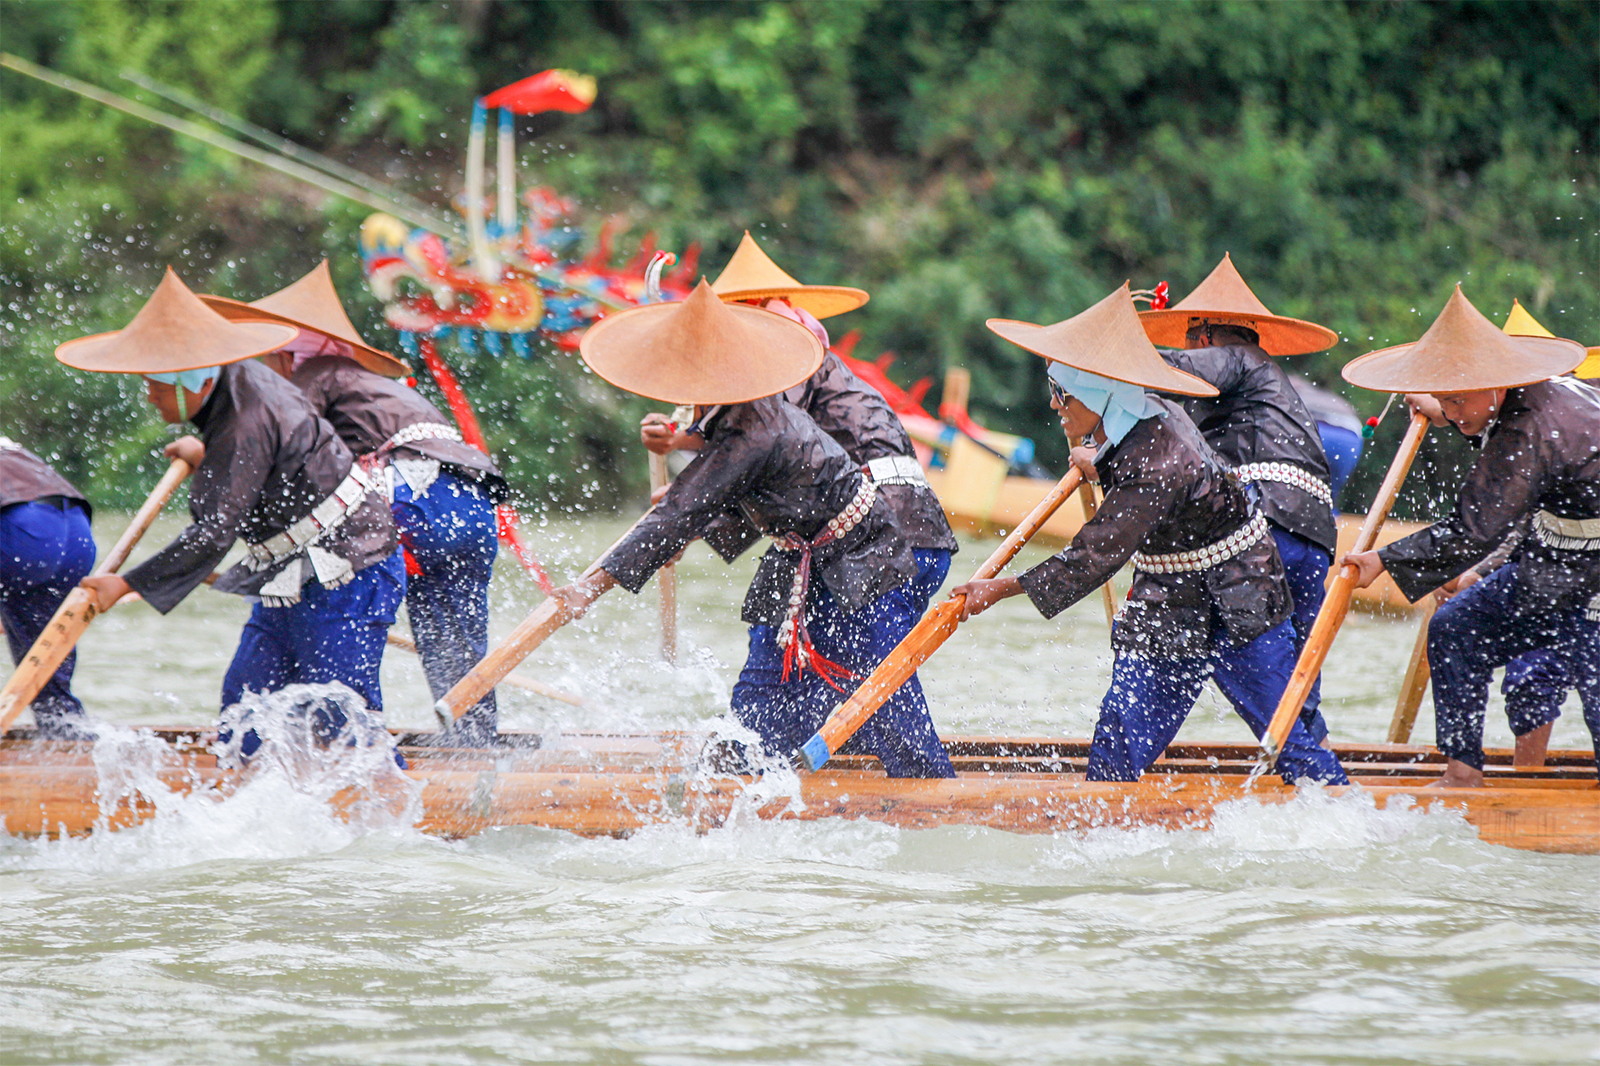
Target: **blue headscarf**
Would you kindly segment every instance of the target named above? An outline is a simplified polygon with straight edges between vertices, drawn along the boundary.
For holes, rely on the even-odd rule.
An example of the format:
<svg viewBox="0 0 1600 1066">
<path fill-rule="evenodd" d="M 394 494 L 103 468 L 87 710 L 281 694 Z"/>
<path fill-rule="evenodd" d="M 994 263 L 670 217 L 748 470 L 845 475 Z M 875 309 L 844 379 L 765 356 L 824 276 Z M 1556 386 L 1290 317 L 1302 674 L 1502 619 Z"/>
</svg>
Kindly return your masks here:
<svg viewBox="0 0 1600 1066">
<path fill-rule="evenodd" d="M 1076 398 L 1086 407 L 1100 416 L 1102 428 L 1111 444 L 1118 445 L 1139 420 L 1164 414 L 1162 406 L 1140 386 L 1119 381 L 1068 366 L 1060 362 L 1050 361 L 1047 374 L 1063 391 Z"/>
</svg>

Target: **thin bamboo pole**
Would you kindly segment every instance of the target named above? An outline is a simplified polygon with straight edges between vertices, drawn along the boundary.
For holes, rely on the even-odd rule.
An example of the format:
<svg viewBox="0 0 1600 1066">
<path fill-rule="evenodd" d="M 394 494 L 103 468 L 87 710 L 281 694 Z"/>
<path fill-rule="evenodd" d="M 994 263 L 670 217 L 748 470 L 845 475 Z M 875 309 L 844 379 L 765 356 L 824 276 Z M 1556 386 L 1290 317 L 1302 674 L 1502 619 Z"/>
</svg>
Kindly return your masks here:
<svg viewBox="0 0 1600 1066">
<path fill-rule="evenodd" d="M 1344 564 L 1332 582 L 1271 722 L 1261 741 L 1260 763 L 1264 773 L 1275 767 L 1277 759 L 1348 611 L 1358 572 L 1354 564 Z M 1406 433 L 1351 549 L 1355 553 L 1371 550 L 1426 434 L 1429 423 L 1426 415 L 1414 413 Z"/>
<path fill-rule="evenodd" d="M 669 563 L 657 571 L 657 581 L 660 594 L 661 644 L 662 658 L 669 663 L 675 664 L 677 660 L 677 588 L 675 564 Z M 653 495 L 655 491 L 667 485 L 669 480 L 666 456 L 650 452 L 649 457 L 650 481 Z"/>
<path fill-rule="evenodd" d="M 1431 670 L 1427 655 L 1427 641 L 1430 620 L 1439 603 L 1431 594 L 1426 598 L 1415 644 L 1400 690 L 1386 740 L 1391 743 L 1408 743 L 1422 699 L 1429 683 Z"/>
</svg>

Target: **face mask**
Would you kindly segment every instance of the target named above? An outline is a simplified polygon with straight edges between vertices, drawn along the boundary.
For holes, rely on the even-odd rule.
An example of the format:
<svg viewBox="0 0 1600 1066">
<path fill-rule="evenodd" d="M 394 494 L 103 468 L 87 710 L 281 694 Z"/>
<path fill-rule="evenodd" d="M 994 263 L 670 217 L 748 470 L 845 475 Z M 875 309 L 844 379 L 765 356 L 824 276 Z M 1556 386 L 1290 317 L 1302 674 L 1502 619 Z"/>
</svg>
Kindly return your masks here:
<svg viewBox="0 0 1600 1066">
<path fill-rule="evenodd" d="M 209 367 L 182 371 L 159 373 L 147 373 L 142 376 L 148 379 L 175 386 L 180 422 L 188 420 L 186 392 L 200 393 L 208 383 L 215 379 L 220 372 L 220 367 Z"/>
</svg>

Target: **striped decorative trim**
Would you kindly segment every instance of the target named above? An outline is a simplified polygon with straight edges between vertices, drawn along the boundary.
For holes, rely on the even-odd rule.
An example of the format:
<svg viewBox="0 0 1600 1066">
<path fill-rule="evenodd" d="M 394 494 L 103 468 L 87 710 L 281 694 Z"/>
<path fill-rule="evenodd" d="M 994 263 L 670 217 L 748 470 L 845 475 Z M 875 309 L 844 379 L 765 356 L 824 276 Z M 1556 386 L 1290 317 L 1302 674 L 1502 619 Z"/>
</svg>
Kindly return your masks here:
<svg viewBox="0 0 1600 1066">
<path fill-rule="evenodd" d="M 1331 487 L 1305 470 L 1287 462 L 1272 461 L 1245 464 L 1235 469 L 1234 473 L 1238 480 L 1247 484 L 1259 481 L 1272 481 L 1290 485 L 1317 497 L 1331 507 L 1333 503 Z"/>
<path fill-rule="evenodd" d="M 1544 546 L 1561 550 L 1582 551 L 1600 551 L 1600 519 L 1565 519 L 1546 510 L 1540 510 L 1534 515 L 1533 528 L 1536 539 Z"/>
<path fill-rule="evenodd" d="M 1131 558 L 1135 568 L 1146 572 L 1163 574 L 1199 571 L 1208 569 L 1236 556 L 1268 535 L 1267 522 L 1263 515 L 1257 514 L 1247 523 L 1222 540 L 1198 549 L 1175 553 L 1152 555 L 1136 552 Z"/>
</svg>

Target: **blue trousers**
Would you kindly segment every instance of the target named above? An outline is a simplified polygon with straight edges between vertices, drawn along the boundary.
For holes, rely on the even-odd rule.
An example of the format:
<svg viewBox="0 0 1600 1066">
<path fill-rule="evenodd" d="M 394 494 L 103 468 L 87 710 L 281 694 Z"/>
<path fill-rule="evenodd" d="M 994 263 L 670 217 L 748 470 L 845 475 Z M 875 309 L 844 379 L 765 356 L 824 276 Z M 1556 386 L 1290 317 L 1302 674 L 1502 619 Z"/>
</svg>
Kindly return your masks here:
<svg viewBox="0 0 1600 1066">
<path fill-rule="evenodd" d="M 1111 685 L 1104 698 L 1091 747 L 1087 777 L 1091 781 L 1134 781 L 1166 750 L 1192 707 L 1209 675 L 1258 739 L 1264 734 L 1294 668 L 1294 633 L 1286 621 L 1246 645 L 1225 646 L 1226 634 L 1217 634 L 1218 648 L 1205 657 L 1161 658 L 1120 653 L 1115 658 Z M 1286 782 L 1305 777 L 1331 784 L 1349 783 L 1335 755 L 1319 746 L 1297 719 L 1276 764 Z"/>
<path fill-rule="evenodd" d="M 59 504 L 34 501 L 15 504 L 0 510 L 0 613 L 13 663 L 20 663 L 71 590 L 92 568 L 96 553 L 87 512 L 79 503 L 68 501 Z M 71 737 L 87 720 L 81 702 L 71 693 L 70 684 L 75 665 L 75 651 L 65 659 L 30 706 L 41 735 Z"/>
<path fill-rule="evenodd" d="M 1364 444 L 1363 439 L 1359 433 L 1323 422 L 1318 422 L 1318 429 L 1330 468 L 1332 494 L 1336 502 L 1343 487 L 1358 463 Z"/>
<path fill-rule="evenodd" d="M 819 653 L 865 679 L 914 627 L 948 574 L 949 551 L 916 550 L 918 570 L 914 578 L 853 613 L 845 612 L 820 580 L 812 581 L 806 607 L 807 626 Z M 783 682 L 783 653 L 776 643 L 776 626 L 755 625 L 749 631 L 749 656 L 732 693 L 732 710 L 740 722 L 760 735 L 768 753 L 784 756 L 796 751 L 820 728 L 831 711 L 849 696 L 832 688 L 809 670 L 798 678 Z M 890 777 L 952 777 L 956 774 L 939 740 L 918 678 L 914 675 L 841 747 L 841 753 L 877 755 Z"/>
<path fill-rule="evenodd" d="M 1559 718 L 1566 693 L 1572 686 L 1572 672 L 1563 657 L 1547 649 L 1539 649 L 1520 656 L 1506 665 L 1502 687 L 1509 724 L 1514 735 L 1521 737 Z"/>
<path fill-rule="evenodd" d="M 236 703 L 246 689 L 257 692 L 275 691 L 294 683 L 319 684 L 342 682 L 358 693 L 374 713 L 383 711 L 379 672 L 385 640 L 406 589 L 405 567 L 398 551 L 382 562 L 369 566 L 344 585 L 330 590 L 313 580 L 303 587 L 301 601 L 287 608 L 255 604 L 223 683 L 222 706 Z"/>
<path fill-rule="evenodd" d="M 1271 525 L 1271 532 L 1284 564 L 1293 601 L 1292 625 L 1296 658 L 1304 647 L 1326 595 L 1325 581 L 1331 560 L 1330 553 L 1320 546 L 1295 534 Z M 1320 672 L 1307 695 L 1301 715 L 1301 722 L 1319 744 L 1328 734 L 1328 728 L 1320 710 Z"/>
<path fill-rule="evenodd" d="M 442 469 L 436 481 L 419 497 L 403 482 L 397 482 L 392 509 L 402 545 L 416 565 L 409 568 L 405 600 L 429 689 L 435 699 L 442 697 L 487 653 L 489 609 L 488 591 L 498 547 L 495 507 L 485 493 L 472 481 Z M 493 690 L 464 714 L 454 728 L 463 743 L 490 743 L 497 733 L 497 706 Z"/>
<path fill-rule="evenodd" d="M 1438 750 L 1480 770 L 1484 763 L 1482 740 L 1489 685 L 1493 671 L 1536 649 L 1547 649 L 1568 671 L 1578 690 L 1586 726 L 1600 745 L 1600 623 L 1587 618 L 1582 604 L 1563 612 L 1530 613 L 1516 610 L 1518 564 L 1514 561 L 1440 605 L 1429 625 L 1428 656 L 1432 674 Z"/>
</svg>

